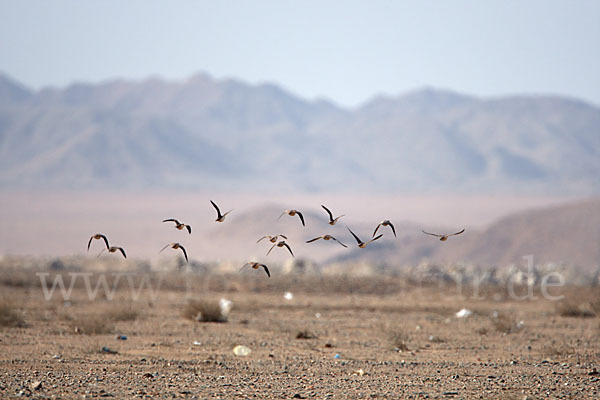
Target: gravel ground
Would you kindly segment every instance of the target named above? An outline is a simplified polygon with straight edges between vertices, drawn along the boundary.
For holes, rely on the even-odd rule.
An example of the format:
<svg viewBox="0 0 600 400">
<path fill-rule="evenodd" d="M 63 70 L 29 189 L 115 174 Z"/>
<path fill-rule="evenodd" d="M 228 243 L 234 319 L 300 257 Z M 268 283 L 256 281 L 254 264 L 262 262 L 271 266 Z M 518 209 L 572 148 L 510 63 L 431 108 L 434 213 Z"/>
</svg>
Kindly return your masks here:
<svg viewBox="0 0 600 400">
<path fill-rule="evenodd" d="M 182 317 L 187 301 L 181 290 L 165 289 L 152 300 L 143 296 L 135 302 L 120 290 L 113 301 L 104 300 L 88 301 L 83 288 L 75 288 L 69 303 L 57 296 L 46 302 L 40 288 L 2 286 L 2 301 L 12 307 L 22 321 L 0 328 L 0 398 L 256 398 L 262 399 L 309 398 L 456 398 L 599 398 L 600 390 L 600 325 L 593 315 L 563 316 L 555 302 L 544 300 L 512 301 L 500 296 L 480 300 L 435 287 L 404 288 L 401 292 L 369 293 L 311 293 L 299 284 L 292 300 L 283 299 L 284 288 L 267 290 L 244 290 L 242 280 L 235 290 L 208 293 L 203 301 L 215 301 L 224 296 L 234 303 L 227 323 L 202 323 Z M 597 290 L 565 289 L 565 298 L 580 305 L 599 298 Z M 253 350 L 249 356 L 236 356 L 231 349 L 242 344 Z M 464 307 L 474 312 L 467 318 L 456 318 L 455 313 Z M 116 335 L 127 335 L 127 340 L 117 340 Z"/>
</svg>

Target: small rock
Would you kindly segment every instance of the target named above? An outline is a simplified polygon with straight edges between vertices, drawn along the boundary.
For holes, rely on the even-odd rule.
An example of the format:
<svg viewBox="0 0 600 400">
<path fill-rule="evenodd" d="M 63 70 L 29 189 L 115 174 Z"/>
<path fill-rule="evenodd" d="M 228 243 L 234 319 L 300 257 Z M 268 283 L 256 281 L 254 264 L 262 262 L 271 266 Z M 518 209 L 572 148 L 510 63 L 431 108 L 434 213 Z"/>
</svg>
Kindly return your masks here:
<svg viewBox="0 0 600 400">
<path fill-rule="evenodd" d="M 40 381 L 36 381 L 31 385 L 31 389 L 34 390 L 40 390 L 42 387 L 42 382 Z"/>
</svg>

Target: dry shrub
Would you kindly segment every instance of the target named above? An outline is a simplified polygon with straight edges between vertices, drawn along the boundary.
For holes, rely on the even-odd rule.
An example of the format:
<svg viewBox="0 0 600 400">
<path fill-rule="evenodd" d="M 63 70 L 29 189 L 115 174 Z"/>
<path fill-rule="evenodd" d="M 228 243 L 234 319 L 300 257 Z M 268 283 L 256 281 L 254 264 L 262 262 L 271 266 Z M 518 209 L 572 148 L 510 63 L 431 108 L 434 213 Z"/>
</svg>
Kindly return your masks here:
<svg viewBox="0 0 600 400">
<path fill-rule="evenodd" d="M 561 356 L 575 354 L 575 349 L 572 347 L 565 345 L 560 345 L 552 344 L 550 345 L 545 345 L 542 350 L 542 353 L 547 356 Z"/>
<path fill-rule="evenodd" d="M 220 303 L 216 300 L 190 300 L 183 310 L 183 317 L 200 322 L 227 322 L 228 316 L 223 313 Z"/>
<path fill-rule="evenodd" d="M 0 326 L 13 327 L 24 327 L 25 323 L 22 317 L 14 308 L 11 304 L 5 301 L 0 301 Z"/>
<path fill-rule="evenodd" d="M 103 314 L 79 314 L 69 318 L 70 323 L 75 333 L 90 335 L 106 334 L 114 332 L 114 323 Z"/>
<path fill-rule="evenodd" d="M 481 328 L 476 329 L 476 333 L 480 335 L 487 335 L 488 331 L 488 329 L 484 327 L 479 327 Z"/>
<path fill-rule="evenodd" d="M 556 312 L 562 317 L 590 318 L 596 315 L 594 311 L 595 302 L 591 304 L 570 302 L 564 300 L 559 302 L 556 306 Z"/>
<path fill-rule="evenodd" d="M 409 337 L 404 332 L 400 331 L 394 331 L 389 334 L 389 338 L 392 345 L 400 351 L 409 351 L 407 344 L 409 340 Z"/>
<path fill-rule="evenodd" d="M 513 333 L 519 331 L 522 327 L 521 323 L 517 321 L 513 316 L 504 313 L 500 313 L 492 318 L 492 325 L 496 331 L 504 334 L 508 334 Z"/>
<path fill-rule="evenodd" d="M 306 329 L 299 331 L 296 335 L 296 339 L 316 339 L 317 337 L 315 334 Z"/>
</svg>

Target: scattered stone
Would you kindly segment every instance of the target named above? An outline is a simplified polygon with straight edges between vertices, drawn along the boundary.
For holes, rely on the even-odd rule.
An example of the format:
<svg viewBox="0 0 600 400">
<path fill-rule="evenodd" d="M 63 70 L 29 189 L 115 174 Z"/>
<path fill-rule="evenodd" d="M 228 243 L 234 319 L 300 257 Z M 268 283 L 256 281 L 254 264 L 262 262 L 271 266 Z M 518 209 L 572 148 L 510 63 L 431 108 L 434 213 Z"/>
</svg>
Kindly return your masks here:
<svg viewBox="0 0 600 400">
<path fill-rule="evenodd" d="M 36 381 L 31 385 L 31 389 L 34 390 L 40 390 L 42 387 L 42 382 L 40 381 Z"/>
</svg>

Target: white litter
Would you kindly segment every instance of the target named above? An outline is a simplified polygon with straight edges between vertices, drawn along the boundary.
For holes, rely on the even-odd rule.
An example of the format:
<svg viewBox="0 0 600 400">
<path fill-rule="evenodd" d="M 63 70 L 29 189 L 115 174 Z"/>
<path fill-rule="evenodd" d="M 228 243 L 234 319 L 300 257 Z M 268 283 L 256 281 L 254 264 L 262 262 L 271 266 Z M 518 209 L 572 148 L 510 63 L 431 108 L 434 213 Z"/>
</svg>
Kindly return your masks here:
<svg viewBox="0 0 600 400">
<path fill-rule="evenodd" d="M 229 300 L 224 298 L 221 298 L 219 302 L 220 309 L 221 315 L 226 320 L 231 310 L 233 305 L 232 301 Z"/>
<path fill-rule="evenodd" d="M 294 296 L 293 295 L 290 291 L 284 293 L 284 299 L 287 300 L 292 300 Z"/>
<path fill-rule="evenodd" d="M 233 351 L 236 356 L 247 356 L 251 353 L 251 349 L 245 346 L 241 345 L 238 345 L 234 347 Z"/>
<path fill-rule="evenodd" d="M 457 318 L 465 318 L 470 317 L 473 313 L 472 311 L 465 308 L 463 308 L 455 314 Z"/>
</svg>

